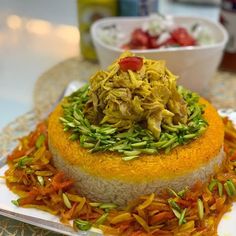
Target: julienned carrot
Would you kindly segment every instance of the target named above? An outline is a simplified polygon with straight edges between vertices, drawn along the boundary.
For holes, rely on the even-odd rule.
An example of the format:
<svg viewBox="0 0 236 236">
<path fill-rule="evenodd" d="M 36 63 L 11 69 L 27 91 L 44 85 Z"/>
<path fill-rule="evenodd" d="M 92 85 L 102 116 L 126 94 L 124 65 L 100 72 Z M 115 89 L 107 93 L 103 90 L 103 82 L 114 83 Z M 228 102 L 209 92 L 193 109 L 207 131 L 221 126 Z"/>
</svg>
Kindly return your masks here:
<svg viewBox="0 0 236 236">
<path fill-rule="evenodd" d="M 236 151 L 234 151 L 230 158 L 230 161 L 236 161 Z M 236 143 L 235 144 L 236 146 Z"/>
<path fill-rule="evenodd" d="M 52 185 L 56 191 L 57 190 L 58 190 L 69 187 L 70 186 L 73 184 L 73 181 L 68 179 L 66 181 L 65 178 L 65 174 L 62 172 L 58 172 L 52 179 Z"/>
<path fill-rule="evenodd" d="M 11 154 L 7 156 L 7 160 L 10 162 L 14 160 L 15 159 L 19 158 L 25 155 L 28 149 L 15 149 Z"/>
<path fill-rule="evenodd" d="M 39 123 L 36 128 L 36 130 L 37 130 L 39 134 L 46 134 L 47 132 L 47 122 L 45 121 L 40 123 Z"/>
<path fill-rule="evenodd" d="M 28 146 L 31 147 L 35 146 L 36 142 L 40 135 L 48 136 L 47 135 L 47 126 L 45 122 L 41 122 L 43 123 L 39 123 L 37 126 L 35 131 L 31 132 L 28 142 Z M 46 139 L 45 141 L 47 141 Z"/>
<path fill-rule="evenodd" d="M 148 236 L 151 235 L 140 230 L 139 231 L 135 231 L 135 232 L 128 234 L 131 236 Z"/>
<path fill-rule="evenodd" d="M 23 198 L 20 198 L 18 201 L 19 205 L 22 206 L 29 204 L 34 204 L 38 195 L 39 195 L 39 191 L 38 193 L 37 189 L 32 189 L 28 194 L 28 196 Z"/>
<path fill-rule="evenodd" d="M 71 209 L 68 211 L 62 214 L 62 218 L 65 219 L 72 219 L 73 215 L 74 216 L 76 208 L 78 204 L 79 203 L 74 203 Z"/>
<path fill-rule="evenodd" d="M 120 232 L 124 232 L 130 228 L 131 226 L 130 222 L 125 221 L 121 223 L 116 227 L 118 228 Z"/>
<path fill-rule="evenodd" d="M 177 199 L 178 204 L 179 204 L 184 207 L 184 208 L 189 207 L 193 204 L 191 203 L 193 202 L 185 200 L 181 198 Z"/>
<path fill-rule="evenodd" d="M 152 225 L 156 224 L 161 221 L 166 220 L 168 220 L 174 218 L 174 214 L 172 212 L 168 212 L 164 211 L 164 212 L 159 213 L 151 217 L 150 221 L 150 225 Z"/>
<path fill-rule="evenodd" d="M 173 233 L 169 231 L 158 229 L 153 230 L 151 233 L 153 234 L 151 235 L 162 236 L 173 236 Z"/>
<path fill-rule="evenodd" d="M 78 219 L 92 223 L 97 227 L 103 230 L 105 234 L 134 236 L 147 235 L 215 235 L 217 231 L 217 226 L 224 213 L 229 210 L 233 200 L 233 196 L 234 192 L 226 191 L 222 186 L 228 183 L 233 191 L 236 186 L 236 132 L 233 128 L 232 124 L 228 119 L 224 119 L 225 129 L 226 134 L 225 139 L 225 151 L 227 155 L 227 159 L 222 168 L 214 177 L 214 181 L 217 181 L 213 188 L 209 188 L 208 184 L 204 184 L 197 182 L 192 188 L 185 191 L 183 195 L 172 194 L 167 191 L 159 196 L 152 194 L 148 196 L 142 196 L 134 201 L 124 209 L 104 209 L 99 207 L 102 203 L 91 203 L 85 198 L 79 195 L 77 190 L 73 185 L 73 180 L 66 178 L 65 174 L 57 170 L 52 163 L 52 155 L 48 149 L 47 138 L 47 127 L 45 122 L 37 126 L 35 131 L 20 140 L 20 146 L 15 149 L 8 157 L 9 168 L 5 174 L 6 181 L 9 188 L 21 197 L 14 203 L 24 207 L 32 207 L 47 211 L 60 216 L 62 222 L 67 223 L 71 220 Z M 201 220 L 199 217 L 197 199 L 202 199 L 204 211 L 201 211 Z M 97 219 L 106 216 L 100 225 L 96 224 Z M 170 198 L 172 202 L 172 206 L 170 206 Z M 182 216 L 181 225 L 179 223 Z"/>
</svg>

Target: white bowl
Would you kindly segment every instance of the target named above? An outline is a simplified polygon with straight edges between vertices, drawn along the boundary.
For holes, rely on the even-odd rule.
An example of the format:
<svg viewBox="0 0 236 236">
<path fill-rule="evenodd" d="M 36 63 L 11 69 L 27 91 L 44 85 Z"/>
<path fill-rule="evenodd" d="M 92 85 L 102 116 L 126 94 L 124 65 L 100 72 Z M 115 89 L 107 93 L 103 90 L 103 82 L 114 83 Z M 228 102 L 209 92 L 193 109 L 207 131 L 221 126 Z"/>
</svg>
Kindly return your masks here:
<svg viewBox="0 0 236 236">
<path fill-rule="evenodd" d="M 167 66 L 172 72 L 180 77 L 178 83 L 192 90 L 202 94 L 207 87 L 209 81 L 214 74 L 221 60 L 224 48 L 228 39 L 228 35 L 225 29 L 220 24 L 204 18 L 181 16 L 174 16 L 174 21 L 178 24 L 191 25 L 198 23 L 205 26 L 211 30 L 215 43 L 208 45 L 183 47 L 160 49 L 136 50 L 130 50 L 138 56 L 143 56 L 152 59 L 162 59 L 166 60 Z M 150 20 L 150 17 L 112 17 L 110 18 L 106 18 L 96 21 L 92 26 L 91 31 L 92 37 L 100 64 L 103 69 L 113 62 L 124 50 L 123 49 L 105 44 L 99 37 L 98 33 L 101 28 L 113 25 L 115 25 L 123 30 L 127 35 L 128 38 L 134 29 L 139 27 L 146 21 Z"/>
</svg>

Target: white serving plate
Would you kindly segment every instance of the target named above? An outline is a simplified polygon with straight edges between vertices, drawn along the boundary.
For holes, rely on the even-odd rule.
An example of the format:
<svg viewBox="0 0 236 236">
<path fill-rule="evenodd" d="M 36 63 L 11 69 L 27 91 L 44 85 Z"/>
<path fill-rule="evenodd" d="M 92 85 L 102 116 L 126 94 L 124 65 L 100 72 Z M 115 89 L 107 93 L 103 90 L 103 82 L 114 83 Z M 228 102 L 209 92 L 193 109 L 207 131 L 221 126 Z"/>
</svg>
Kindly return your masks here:
<svg viewBox="0 0 236 236">
<path fill-rule="evenodd" d="M 97 229 L 93 228 L 88 231 L 84 231 L 76 232 L 70 227 L 64 225 L 60 223 L 59 218 L 41 210 L 26 208 L 17 207 L 11 203 L 11 200 L 14 200 L 18 198 L 18 196 L 10 191 L 6 185 L 4 179 L 0 178 L 0 215 L 1 215 L 27 223 L 43 228 L 60 233 L 67 235 L 88 236 L 94 236 L 101 235 L 101 231 Z M 8 133 L 13 134 L 17 137 L 20 137 L 31 131 L 34 127 L 37 121 L 35 114 L 32 111 L 24 116 L 24 121 L 25 125 L 22 129 L 21 119 L 17 119 L 17 120 L 8 125 Z M 220 223 L 218 228 L 218 232 L 219 236 L 236 236 L 236 203 L 233 203 L 232 210 L 224 215 Z M 0 135 L 0 176 L 4 176 L 4 172 L 8 169 L 6 162 L 6 152 L 4 155 L 1 153 L 1 149 L 3 145 L 7 145 L 8 153 L 15 147 L 17 143 L 15 139 L 9 142 L 2 143 L 4 136 L 4 132 Z M 222 115 L 226 115 L 236 124 L 236 111 L 227 109 L 223 111 L 223 109 L 218 112 Z"/>
</svg>

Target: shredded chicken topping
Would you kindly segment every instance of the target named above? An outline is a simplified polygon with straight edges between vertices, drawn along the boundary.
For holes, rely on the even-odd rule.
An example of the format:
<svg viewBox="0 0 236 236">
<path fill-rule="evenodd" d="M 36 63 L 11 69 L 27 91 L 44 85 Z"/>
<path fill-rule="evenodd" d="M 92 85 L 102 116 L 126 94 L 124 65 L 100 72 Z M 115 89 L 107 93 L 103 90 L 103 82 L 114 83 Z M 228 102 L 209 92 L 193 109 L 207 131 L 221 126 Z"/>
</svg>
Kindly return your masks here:
<svg viewBox="0 0 236 236">
<path fill-rule="evenodd" d="M 122 58 L 134 56 L 129 52 L 124 52 L 118 60 L 113 63 L 106 71 L 99 71 L 90 79 L 90 98 L 87 102 L 84 111 L 84 113 L 91 123 L 96 124 L 102 124 L 107 123 L 112 125 L 120 130 L 128 130 L 136 123 L 140 123 L 150 130 L 157 139 L 159 138 L 162 124 L 172 125 L 179 124 L 186 124 L 187 120 L 187 107 L 186 103 L 182 97 L 178 92 L 176 84 L 177 77 L 170 72 L 166 67 L 165 62 L 160 60 L 158 61 L 143 58 L 143 64 L 140 70 L 136 71 L 129 69 L 126 71 L 122 70 L 119 62 Z"/>
</svg>

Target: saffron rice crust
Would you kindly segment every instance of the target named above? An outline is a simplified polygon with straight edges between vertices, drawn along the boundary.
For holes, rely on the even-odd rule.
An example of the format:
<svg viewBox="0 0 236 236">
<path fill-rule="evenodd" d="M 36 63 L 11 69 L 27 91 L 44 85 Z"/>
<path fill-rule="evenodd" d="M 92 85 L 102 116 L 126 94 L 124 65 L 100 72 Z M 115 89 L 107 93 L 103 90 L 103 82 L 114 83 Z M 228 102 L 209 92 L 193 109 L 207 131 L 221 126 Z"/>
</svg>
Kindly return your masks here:
<svg viewBox="0 0 236 236">
<path fill-rule="evenodd" d="M 169 153 L 161 153 L 154 155 L 142 155 L 137 159 L 130 161 L 123 161 L 119 153 L 111 152 L 90 153 L 87 149 L 81 148 L 78 142 L 69 140 L 69 132 L 63 132 L 63 126 L 58 118 L 63 115 L 63 110 L 60 103 L 56 108 L 51 115 L 49 119 L 48 129 L 49 147 L 53 154 L 53 160 L 56 167 L 66 172 L 66 174 L 74 179 L 81 193 L 95 201 L 112 202 L 122 205 L 142 194 L 156 193 L 168 187 L 172 188 L 176 190 L 180 190 L 186 186 L 191 186 L 197 180 L 205 181 L 216 171 L 216 167 L 220 166 L 224 158 L 223 148 L 224 128 L 222 120 L 213 106 L 202 97 L 199 102 L 205 105 L 205 111 L 204 116 L 209 125 L 203 135 L 187 144 L 179 146 L 174 149 Z"/>
</svg>

